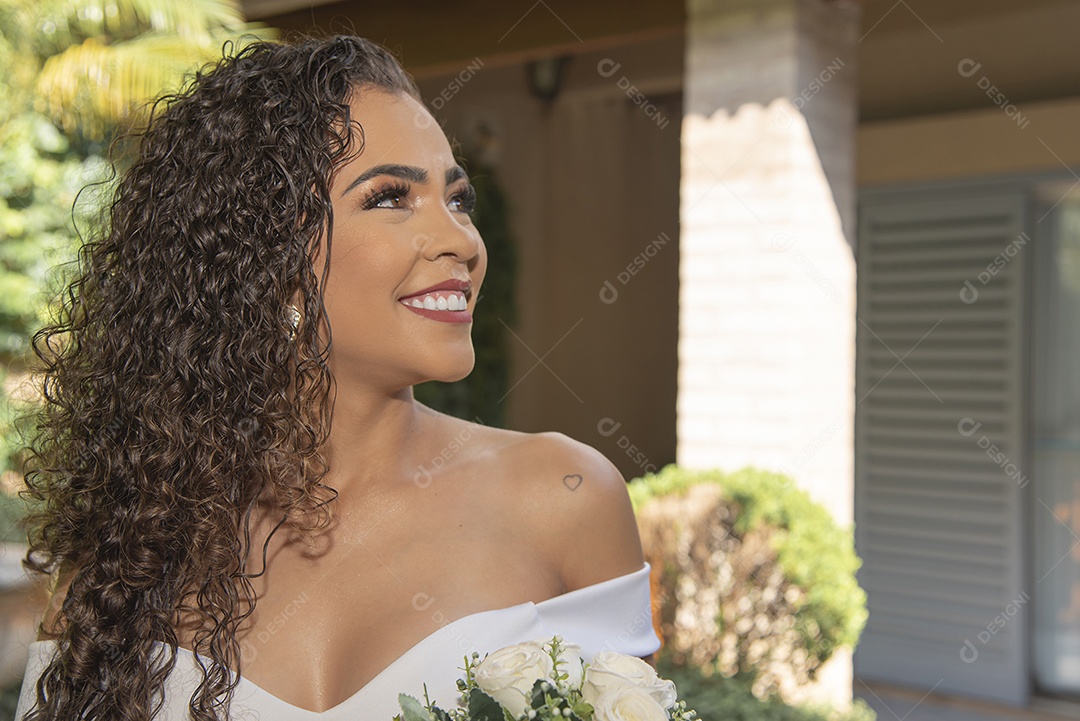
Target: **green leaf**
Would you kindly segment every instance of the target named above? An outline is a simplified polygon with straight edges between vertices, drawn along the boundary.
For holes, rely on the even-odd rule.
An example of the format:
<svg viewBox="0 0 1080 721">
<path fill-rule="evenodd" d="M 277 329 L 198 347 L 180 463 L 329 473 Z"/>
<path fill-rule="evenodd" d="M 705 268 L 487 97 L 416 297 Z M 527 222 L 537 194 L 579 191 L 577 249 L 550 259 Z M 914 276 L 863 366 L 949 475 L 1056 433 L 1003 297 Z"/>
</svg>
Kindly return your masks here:
<svg viewBox="0 0 1080 721">
<path fill-rule="evenodd" d="M 508 715 L 500 704 L 493 698 L 479 689 L 473 689 L 469 696 L 468 704 L 469 718 L 473 721 L 505 721 Z"/>
<path fill-rule="evenodd" d="M 435 721 L 434 717 L 423 706 L 417 699 L 403 693 L 398 695 L 399 705 L 403 712 L 403 717 L 402 721 Z"/>
<path fill-rule="evenodd" d="M 584 719 L 592 719 L 595 710 L 593 706 L 583 699 L 579 699 L 573 703 L 572 708 L 574 716 Z"/>
<path fill-rule="evenodd" d="M 229 0 L 8 0 L 30 17 L 33 31 L 40 36 L 38 41 L 43 48 L 60 48 L 78 43 L 88 37 L 108 37 L 120 40 L 129 39 L 146 32 L 177 35 L 187 37 L 204 37 L 212 28 L 221 27 L 236 30 L 244 25 L 240 5 Z"/>
<path fill-rule="evenodd" d="M 546 697 L 546 693 L 543 688 L 544 679 L 537 679 L 532 688 L 530 694 L 530 707 L 534 709 L 539 709 L 547 703 Z"/>
<path fill-rule="evenodd" d="M 106 127 L 143 116 L 149 103 L 162 93 L 178 90 L 189 73 L 221 57 L 223 43 L 232 35 L 215 30 L 202 37 L 156 34 L 148 34 L 126 41 L 107 44 L 96 38 L 90 38 L 47 59 L 38 77 L 36 87 L 40 109 L 68 129 L 79 127 L 91 135 L 99 136 Z M 255 40 L 264 31 L 252 31 L 247 39 Z"/>
</svg>

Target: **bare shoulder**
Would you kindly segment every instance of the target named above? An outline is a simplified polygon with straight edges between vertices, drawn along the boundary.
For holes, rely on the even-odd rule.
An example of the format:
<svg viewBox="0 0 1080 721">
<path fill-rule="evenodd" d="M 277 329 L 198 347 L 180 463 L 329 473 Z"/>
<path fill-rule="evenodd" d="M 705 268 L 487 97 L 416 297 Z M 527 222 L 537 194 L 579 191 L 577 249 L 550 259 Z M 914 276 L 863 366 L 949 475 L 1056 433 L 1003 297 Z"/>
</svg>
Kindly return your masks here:
<svg viewBox="0 0 1080 721">
<path fill-rule="evenodd" d="M 567 592 L 636 571 L 644 565 L 644 559 L 638 529 L 624 478 L 615 465 L 601 452 L 560 432 L 551 431 L 532 434 L 521 434 L 504 451 L 505 460 L 515 469 L 513 483 L 522 502 L 524 520 L 546 543 Z"/>
<path fill-rule="evenodd" d="M 645 564 L 640 538 L 625 479 L 615 465 L 601 451 L 557 431 L 531 433 L 505 429 L 442 416 L 451 435 L 469 449 L 460 456 L 470 470 L 466 475 L 479 480 L 477 502 L 486 505 L 489 513 L 508 519 L 517 536 L 546 557 L 545 564 L 561 581 L 564 593 L 637 571 Z"/>
</svg>

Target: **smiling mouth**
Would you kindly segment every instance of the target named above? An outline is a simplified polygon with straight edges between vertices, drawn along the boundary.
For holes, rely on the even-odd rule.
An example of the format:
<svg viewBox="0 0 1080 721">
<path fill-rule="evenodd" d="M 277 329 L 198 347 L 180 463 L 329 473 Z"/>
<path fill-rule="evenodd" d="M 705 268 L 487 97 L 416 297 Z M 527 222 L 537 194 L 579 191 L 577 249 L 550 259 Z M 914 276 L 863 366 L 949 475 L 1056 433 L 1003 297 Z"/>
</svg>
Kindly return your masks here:
<svg viewBox="0 0 1080 721">
<path fill-rule="evenodd" d="M 467 310 L 467 300 L 465 294 L 459 291 L 448 291 L 440 290 L 412 297 L 401 299 L 400 302 L 410 307 L 435 311 L 457 312 Z"/>
</svg>

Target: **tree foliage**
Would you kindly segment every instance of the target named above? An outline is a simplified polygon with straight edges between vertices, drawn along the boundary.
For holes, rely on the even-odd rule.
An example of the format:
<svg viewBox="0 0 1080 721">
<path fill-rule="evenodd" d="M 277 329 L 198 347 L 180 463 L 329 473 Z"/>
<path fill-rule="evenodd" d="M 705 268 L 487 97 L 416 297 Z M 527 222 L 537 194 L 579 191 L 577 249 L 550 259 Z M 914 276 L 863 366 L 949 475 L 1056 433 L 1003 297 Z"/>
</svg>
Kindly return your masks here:
<svg viewBox="0 0 1080 721">
<path fill-rule="evenodd" d="M 108 178 L 104 152 L 115 135 L 144 121 L 153 98 L 181 88 L 187 74 L 220 56 L 227 41 L 238 43 L 272 35 L 270 30 L 245 24 L 235 0 L 0 0 L 0 171 L 0 404 L 0 484 L 10 490 L 12 474 L 19 472 L 19 434 L 13 423 L 21 404 L 14 387 L 23 383 L 30 338 L 49 318 L 80 244 L 77 229 L 86 229 L 97 216 L 105 182 Z M 91 191 L 79 193 L 89 183 Z"/>
<path fill-rule="evenodd" d="M 238 3 L 226 0 L 5 0 L 5 28 L 17 32 L 22 52 L 38 61 L 33 80 L 34 109 L 49 116 L 66 132 L 100 140 L 106 138 L 116 127 L 144 118 L 148 103 L 161 94 L 179 89 L 187 72 L 220 56 L 225 42 L 239 38 L 267 37 L 271 31 L 244 23 Z"/>
</svg>

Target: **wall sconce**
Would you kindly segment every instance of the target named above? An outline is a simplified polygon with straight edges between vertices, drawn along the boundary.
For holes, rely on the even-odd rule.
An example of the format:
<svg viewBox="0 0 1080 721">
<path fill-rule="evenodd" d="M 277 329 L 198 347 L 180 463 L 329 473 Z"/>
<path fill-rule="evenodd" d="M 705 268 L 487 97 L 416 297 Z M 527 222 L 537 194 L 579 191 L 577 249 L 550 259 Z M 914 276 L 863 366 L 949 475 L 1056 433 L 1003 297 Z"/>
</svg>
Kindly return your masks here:
<svg viewBox="0 0 1080 721">
<path fill-rule="evenodd" d="M 526 63 L 525 68 L 529 89 L 533 96 L 545 102 L 550 102 L 557 96 L 562 82 L 565 68 L 572 56 L 565 55 L 556 57 L 544 58 Z"/>
</svg>

